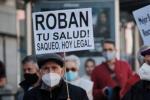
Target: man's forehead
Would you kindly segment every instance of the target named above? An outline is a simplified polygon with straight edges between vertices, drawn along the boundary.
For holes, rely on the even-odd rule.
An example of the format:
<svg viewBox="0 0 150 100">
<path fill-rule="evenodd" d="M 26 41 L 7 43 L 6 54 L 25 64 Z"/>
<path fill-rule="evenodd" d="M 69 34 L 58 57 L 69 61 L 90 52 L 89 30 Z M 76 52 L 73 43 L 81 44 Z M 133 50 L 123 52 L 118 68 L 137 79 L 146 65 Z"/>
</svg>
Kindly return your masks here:
<svg viewBox="0 0 150 100">
<path fill-rule="evenodd" d="M 104 43 L 104 45 L 102 46 L 106 47 L 110 47 L 115 48 L 115 46 L 111 43 Z"/>
<path fill-rule="evenodd" d="M 94 65 L 94 62 L 90 61 L 86 63 L 88 64 L 86 65 Z"/>
<path fill-rule="evenodd" d="M 34 63 L 32 62 L 28 62 L 22 65 L 26 67 L 29 66 L 34 66 Z"/>
<path fill-rule="evenodd" d="M 36 63 L 30 62 L 26 62 L 28 63 L 23 64 L 23 68 L 37 68 L 38 67 Z"/>
</svg>

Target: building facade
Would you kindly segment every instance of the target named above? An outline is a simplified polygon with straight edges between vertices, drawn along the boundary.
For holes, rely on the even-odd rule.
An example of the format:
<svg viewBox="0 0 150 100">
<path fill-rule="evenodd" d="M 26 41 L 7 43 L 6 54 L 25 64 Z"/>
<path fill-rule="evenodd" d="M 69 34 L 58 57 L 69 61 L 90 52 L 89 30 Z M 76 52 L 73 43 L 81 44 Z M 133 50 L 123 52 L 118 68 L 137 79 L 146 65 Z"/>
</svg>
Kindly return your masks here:
<svg viewBox="0 0 150 100">
<path fill-rule="evenodd" d="M 17 81 L 18 76 L 17 76 L 19 64 L 18 62 L 20 61 L 19 59 L 17 47 L 18 48 L 17 32 L 16 27 L 16 4 L 15 0 L 0 0 L 0 60 L 4 62 L 6 67 L 6 73 L 7 79 L 7 83 L 13 85 L 11 86 L 15 88 L 13 89 L 17 89 Z"/>
</svg>

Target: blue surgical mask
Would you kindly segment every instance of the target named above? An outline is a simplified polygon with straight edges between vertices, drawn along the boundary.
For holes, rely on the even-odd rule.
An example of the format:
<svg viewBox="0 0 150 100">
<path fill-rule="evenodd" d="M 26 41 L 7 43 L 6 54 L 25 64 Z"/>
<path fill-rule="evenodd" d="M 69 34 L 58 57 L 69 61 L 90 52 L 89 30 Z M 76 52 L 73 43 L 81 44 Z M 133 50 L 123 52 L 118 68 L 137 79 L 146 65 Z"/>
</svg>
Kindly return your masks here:
<svg viewBox="0 0 150 100">
<path fill-rule="evenodd" d="M 108 52 L 104 52 L 103 55 L 105 57 L 106 61 L 110 61 L 114 59 L 116 55 L 116 52 L 114 51 L 111 52 L 107 51 Z"/>
<path fill-rule="evenodd" d="M 78 76 L 78 72 L 68 71 L 70 72 L 66 72 L 65 75 L 67 81 L 71 81 L 75 80 Z"/>
</svg>

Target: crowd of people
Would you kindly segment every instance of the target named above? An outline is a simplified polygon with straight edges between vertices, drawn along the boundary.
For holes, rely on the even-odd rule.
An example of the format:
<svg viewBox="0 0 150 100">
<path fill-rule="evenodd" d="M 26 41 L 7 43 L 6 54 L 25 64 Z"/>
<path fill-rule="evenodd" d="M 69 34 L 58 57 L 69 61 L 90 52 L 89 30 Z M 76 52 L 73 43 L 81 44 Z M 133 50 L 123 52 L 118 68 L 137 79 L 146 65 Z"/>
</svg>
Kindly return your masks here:
<svg viewBox="0 0 150 100">
<path fill-rule="evenodd" d="M 26 56 L 22 61 L 22 65 L 23 73 L 24 80 L 19 84 L 22 89 L 18 92 L 17 97 L 16 95 L 17 100 L 149 100 L 150 94 L 150 46 L 142 46 L 139 51 L 138 54 L 139 63 L 140 67 L 138 71 L 134 72 L 131 65 L 127 62 L 116 58 L 116 52 L 117 52 L 114 41 L 108 39 L 103 42 L 103 50 L 102 54 L 106 61 L 98 65 L 96 65 L 95 59 L 91 58 L 86 59 L 85 64 L 84 62 L 85 75 L 81 76 L 79 74 L 82 66 L 79 58 L 75 55 L 69 55 L 65 56 L 57 54 L 50 53 L 52 54 L 42 54 L 34 56 L 30 55 Z M 5 86 L 7 82 L 6 77 L 5 65 L 0 61 L 0 90 Z M 3 100 L 8 100 L 7 98 Z"/>
</svg>

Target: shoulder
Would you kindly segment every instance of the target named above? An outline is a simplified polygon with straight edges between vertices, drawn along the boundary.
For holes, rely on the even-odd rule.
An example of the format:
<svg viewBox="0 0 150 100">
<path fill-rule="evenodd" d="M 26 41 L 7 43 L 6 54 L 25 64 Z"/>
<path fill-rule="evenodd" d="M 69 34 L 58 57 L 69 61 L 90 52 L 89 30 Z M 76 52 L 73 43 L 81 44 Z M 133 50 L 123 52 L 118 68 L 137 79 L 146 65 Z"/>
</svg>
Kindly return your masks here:
<svg viewBox="0 0 150 100">
<path fill-rule="evenodd" d="M 33 92 L 38 92 L 40 90 L 40 86 L 38 86 L 33 88 L 29 91 L 27 91 L 32 93 Z"/>
<path fill-rule="evenodd" d="M 76 86 L 69 84 L 68 83 L 70 94 L 70 96 L 73 98 L 75 98 L 79 100 L 89 100 L 87 94 L 85 90 L 77 86 Z"/>
<path fill-rule="evenodd" d="M 90 80 L 82 78 L 80 78 L 80 81 L 84 84 L 94 85 L 92 84 L 94 83 Z"/>
<path fill-rule="evenodd" d="M 106 66 L 107 64 L 106 63 L 102 63 L 102 64 L 97 65 L 93 71 L 103 70 Z"/>
<path fill-rule="evenodd" d="M 119 67 L 120 67 L 127 70 L 131 69 L 131 68 L 130 64 L 126 61 L 122 60 L 117 60 L 116 62 L 118 66 Z"/>
<path fill-rule="evenodd" d="M 24 100 L 30 99 L 29 100 L 32 98 L 33 99 L 35 97 L 37 97 L 35 96 L 39 94 L 39 87 L 36 87 L 34 88 L 29 91 L 27 91 L 24 95 Z"/>
<path fill-rule="evenodd" d="M 99 65 L 95 67 L 95 68 L 92 72 L 92 76 L 91 77 L 93 81 L 93 78 L 99 77 L 99 78 L 104 76 L 105 72 L 107 69 L 107 64 L 105 63 L 103 63 Z"/>
<path fill-rule="evenodd" d="M 93 86 L 93 82 L 90 80 L 85 79 L 81 78 L 80 80 L 80 84 L 83 89 L 87 91 L 86 92 L 92 91 Z"/>
<path fill-rule="evenodd" d="M 77 86 L 73 85 L 69 83 L 68 82 L 69 89 L 74 92 L 78 93 L 85 92 L 85 90 Z"/>
<path fill-rule="evenodd" d="M 116 60 L 117 62 L 122 64 L 129 65 L 129 63 L 127 61 L 123 60 Z"/>
<path fill-rule="evenodd" d="M 70 92 L 71 93 L 74 95 L 78 96 L 82 96 L 80 95 L 85 96 L 87 95 L 86 92 L 83 88 L 70 84 L 68 84 Z"/>
</svg>

